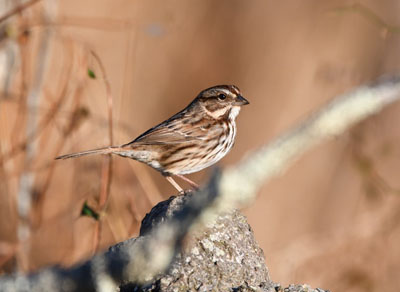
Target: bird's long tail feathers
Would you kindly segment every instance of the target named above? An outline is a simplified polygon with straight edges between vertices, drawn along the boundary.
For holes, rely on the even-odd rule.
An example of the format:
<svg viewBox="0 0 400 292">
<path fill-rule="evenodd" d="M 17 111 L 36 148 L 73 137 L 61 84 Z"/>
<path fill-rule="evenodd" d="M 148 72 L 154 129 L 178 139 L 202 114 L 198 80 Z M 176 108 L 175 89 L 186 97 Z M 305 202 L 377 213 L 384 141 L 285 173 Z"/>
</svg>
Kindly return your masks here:
<svg viewBox="0 0 400 292">
<path fill-rule="evenodd" d="M 117 152 L 122 148 L 118 146 L 110 146 L 112 147 L 107 147 L 89 150 L 80 152 L 63 155 L 59 156 L 55 158 L 57 160 L 61 159 L 65 159 L 74 158 L 82 156 L 97 154 L 111 154 Z"/>
</svg>

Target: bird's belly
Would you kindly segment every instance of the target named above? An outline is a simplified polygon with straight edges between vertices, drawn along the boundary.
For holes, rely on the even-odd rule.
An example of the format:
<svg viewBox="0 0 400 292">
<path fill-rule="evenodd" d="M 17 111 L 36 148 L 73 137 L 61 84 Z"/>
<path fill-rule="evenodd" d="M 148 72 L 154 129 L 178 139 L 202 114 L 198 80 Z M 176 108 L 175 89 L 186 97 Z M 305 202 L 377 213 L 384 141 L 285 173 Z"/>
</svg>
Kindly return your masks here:
<svg viewBox="0 0 400 292">
<path fill-rule="evenodd" d="M 217 153 L 213 156 L 209 158 L 206 155 L 204 158 L 197 160 L 189 161 L 187 165 L 178 170 L 177 174 L 188 174 L 200 171 L 216 163 L 221 159 L 230 151 L 231 147 L 230 148 L 225 150 L 226 151 L 221 151 Z M 210 156 L 214 154 L 210 153 Z"/>
<path fill-rule="evenodd" d="M 185 160 L 182 160 L 183 163 L 180 165 L 173 166 L 167 171 L 173 174 L 188 174 L 200 171 L 216 163 L 226 155 L 231 149 L 234 143 L 235 133 L 236 135 L 236 129 L 232 126 L 227 137 L 220 143 L 216 145 L 209 145 L 209 147 L 205 149 L 204 154 L 202 154 L 202 151 L 198 151 L 190 155 L 187 155 Z"/>
</svg>

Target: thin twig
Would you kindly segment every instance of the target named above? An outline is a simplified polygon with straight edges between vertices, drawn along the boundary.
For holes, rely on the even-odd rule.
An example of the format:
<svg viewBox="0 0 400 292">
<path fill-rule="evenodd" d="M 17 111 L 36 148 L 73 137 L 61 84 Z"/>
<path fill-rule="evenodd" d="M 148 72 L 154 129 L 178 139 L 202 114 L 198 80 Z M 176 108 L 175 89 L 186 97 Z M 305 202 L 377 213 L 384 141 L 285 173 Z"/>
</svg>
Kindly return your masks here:
<svg viewBox="0 0 400 292">
<path fill-rule="evenodd" d="M 134 23 L 129 20 L 123 20 L 106 18 L 102 18 L 96 17 L 97 18 L 83 17 L 68 17 L 62 16 L 55 22 L 44 23 L 40 22 L 32 22 L 31 25 L 34 26 L 39 26 L 48 25 L 56 27 L 74 27 L 74 26 L 85 29 L 101 30 L 102 32 L 107 31 L 112 31 L 110 32 L 119 31 L 123 31 L 131 27 Z"/>
<path fill-rule="evenodd" d="M 24 140 L 13 146 L 11 150 L 0 156 L 0 165 L 6 162 L 11 159 L 22 151 L 26 150 L 29 144 L 35 142 L 43 132 L 50 124 L 50 122 L 54 120 L 63 101 L 63 98 L 55 102 L 47 111 L 47 113 L 43 119 L 39 122 L 36 130 L 28 133 Z M 35 108 L 35 105 L 30 107 Z"/>
<path fill-rule="evenodd" d="M 3 15 L 4 16 L 0 16 L 0 23 L 20 12 L 28 8 L 34 4 L 42 0 L 31 0 L 29 1 L 28 1 L 19 5 Z"/>
<path fill-rule="evenodd" d="M 233 168 L 229 168 L 224 172 L 221 183 L 221 192 L 225 195 L 230 196 L 229 201 L 236 207 L 242 207 L 249 204 L 254 200 L 256 192 L 260 186 L 274 177 L 278 176 L 302 154 L 312 147 L 324 140 L 338 135 L 354 124 L 367 117 L 379 111 L 387 105 L 399 99 L 400 95 L 400 77 L 385 78 L 372 85 L 361 86 L 349 93 L 339 96 L 298 126 L 262 148 Z"/>
<path fill-rule="evenodd" d="M 347 6 L 339 7 L 334 9 L 335 12 L 350 12 L 357 13 L 369 20 L 375 25 L 380 28 L 382 28 L 386 30 L 391 33 L 400 33 L 400 26 L 396 26 L 388 23 L 378 15 L 372 10 L 366 6 L 360 3 L 355 3 L 355 4 Z"/>
<path fill-rule="evenodd" d="M 18 213 L 20 221 L 18 227 L 18 238 L 20 242 L 25 242 L 30 236 L 29 218 L 29 214 L 31 210 L 32 197 L 34 185 L 34 176 L 29 169 L 36 154 L 37 147 L 35 140 L 30 143 L 26 144 L 26 148 L 23 173 L 22 171 L 19 182 L 18 199 Z M 30 89 L 27 99 L 27 104 L 35 107 L 40 103 L 41 91 L 43 84 L 44 76 L 47 66 L 50 37 L 51 32 L 47 29 L 45 29 L 42 34 L 39 44 L 38 53 L 33 83 Z M 28 114 L 26 124 L 26 136 L 30 137 L 36 133 L 38 129 L 38 117 L 36 111 L 30 111 Z M 20 259 L 30 253 L 28 243 L 19 245 L 21 248 L 18 254 Z"/>
<path fill-rule="evenodd" d="M 63 70 L 65 79 L 61 89 L 60 93 L 57 97 L 57 99 L 54 104 L 49 111 L 47 117 L 45 117 L 44 121 L 39 124 L 43 127 L 40 127 L 37 136 L 44 131 L 45 126 L 49 125 L 51 120 L 52 121 L 58 116 L 59 112 L 67 97 L 71 82 L 72 62 L 66 62 L 68 63 L 65 69 Z M 49 187 L 54 173 L 56 163 L 54 159 L 51 159 L 51 161 L 47 168 L 47 174 L 41 187 L 39 191 L 38 189 L 37 196 L 35 202 L 35 209 L 36 213 L 34 225 L 38 226 L 41 222 L 44 198 Z M 69 47 L 71 55 L 70 56 L 72 60 L 72 49 L 73 48 Z M 62 146 L 61 146 L 59 142 L 58 151 L 59 153 Z M 29 143 L 29 140 L 26 141 Z M 57 155 L 52 156 L 56 157 Z"/>
<path fill-rule="evenodd" d="M 110 188 L 112 176 L 112 159 L 111 155 L 108 155 L 103 158 L 102 172 L 101 177 L 101 187 L 99 201 L 99 206 L 100 214 L 103 215 L 109 198 Z M 111 91 L 111 87 L 107 77 L 105 69 L 101 60 L 95 51 L 90 51 L 91 54 L 97 62 L 100 68 L 102 74 L 102 78 L 104 82 L 106 88 L 106 92 L 108 115 L 108 120 L 109 124 L 108 131 L 109 141 L 110 145 L 113 145 L 113 118 L 112 113 L 113 103 L 113 99 Z M 94 251 L 98 250 L 101 239 L 101 233 L 102 229 L 101 222 L 101 216 L 96 225 L 95 234 L 95 247 Z"/>
<path fill-rule="evenodd" d="M 106 88 L 106 95 L 108 112 L 109 126 L 109 135 L 110 145 L 113 145 L 113 121 L 112 112 L 113 104 L 113 100 L 110 83 L 109 82 L 106 73 L 105 69 L 101 60 L 97 53 L 93 51 L 89 51 L 93 56 L 99 65 L 100 69 L 102 73 L 102 77 Z"/>
</svg>

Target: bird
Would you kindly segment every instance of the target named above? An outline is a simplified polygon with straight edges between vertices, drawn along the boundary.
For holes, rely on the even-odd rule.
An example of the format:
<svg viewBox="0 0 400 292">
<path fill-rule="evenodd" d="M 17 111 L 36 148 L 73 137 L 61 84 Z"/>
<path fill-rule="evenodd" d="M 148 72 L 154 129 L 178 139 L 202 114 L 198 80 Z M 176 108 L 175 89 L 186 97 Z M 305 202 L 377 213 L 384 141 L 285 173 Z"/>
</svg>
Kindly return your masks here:
<svg viewBox="0 0 400 292">
<path fill-rule="evenodd" d="M 242 95 L 238 87 L 234 85 L 218 85 L 206 89 L 200 92 L 189 105 L 175 115 L 146 131 L 130 142 L 119 146 L 111 146 L 58 156 L 54 159 L 65 159 L 97 154 L 113 154 L 132 159 L 146 164 L 161 173 L 181 194 L 185 192 L 172 176 L 181 178 L 196 190 L 199 186 L 184 175 L 200 171 L 216 163 L 228 153 L 234 144 L 236 133 L 236 119 L 242 106 L 250 104 Z"/>
</svg>

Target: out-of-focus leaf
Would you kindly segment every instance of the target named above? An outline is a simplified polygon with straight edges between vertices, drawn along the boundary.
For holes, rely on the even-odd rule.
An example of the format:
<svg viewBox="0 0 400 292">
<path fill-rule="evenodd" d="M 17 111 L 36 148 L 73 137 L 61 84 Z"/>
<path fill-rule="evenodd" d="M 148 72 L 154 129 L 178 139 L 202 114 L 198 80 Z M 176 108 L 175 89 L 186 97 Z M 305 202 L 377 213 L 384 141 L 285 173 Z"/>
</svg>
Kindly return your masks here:
<svg viewBox="0 0 400 292">
<path fill-rule="evenodd" d="M 82 208 L 81 212 L 81 216 L 87 216 L 92 218 L 96 220 L 99 220 L 99 214 L 88 205 L 87 202 L 85 202 Z"/>
<path fill-rule="evenodd" d="M 93 70 L 89 69 L 88 70 L 88 76 L 93 79 L 96 79 L 96 76 Z"/>
</svg>

